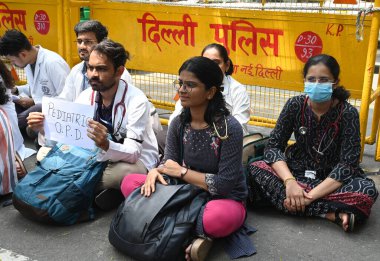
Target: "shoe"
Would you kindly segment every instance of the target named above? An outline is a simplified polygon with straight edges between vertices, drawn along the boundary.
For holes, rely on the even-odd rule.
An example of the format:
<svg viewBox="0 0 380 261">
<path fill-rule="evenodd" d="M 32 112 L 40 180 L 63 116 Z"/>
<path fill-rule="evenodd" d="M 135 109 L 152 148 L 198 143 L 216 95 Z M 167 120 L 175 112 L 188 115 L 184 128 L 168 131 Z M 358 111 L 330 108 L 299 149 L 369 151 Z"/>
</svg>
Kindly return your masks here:
<svg viewBox="0 0 380 261">
<path fill-rule="evenodd" d="M 347 213 L 349 220 L 349 222 L 347 230 L 344 231 L 346 232 L 353 232 L 355 223 L 355 215 L 352 213 Z M 337 225 L 342 226 L 343 222 L 339 214 L 341 213 L 340 210 L 336 210 L 335 215 L 335 219 L 334 223 L 339 224 Z"/>
<path fill-rule="evenodd" d="M 213 241 L 210 239 L 200 238 L 198 238 L 193 241 L 190 251 L 190 256 L 192 261 L 203 261 L 205 260 L 210 249 Z"/>
<path fill-rule="evenodd" d="M 95 197 L 95 203 L 98 208 L 102 210 L 107 211 L 111 210 L 117 207 L 124 201 L 124 197 L 121 192 L 120 190 L 112 189 L 106 189 L 102 191 Z"/>
</svg>

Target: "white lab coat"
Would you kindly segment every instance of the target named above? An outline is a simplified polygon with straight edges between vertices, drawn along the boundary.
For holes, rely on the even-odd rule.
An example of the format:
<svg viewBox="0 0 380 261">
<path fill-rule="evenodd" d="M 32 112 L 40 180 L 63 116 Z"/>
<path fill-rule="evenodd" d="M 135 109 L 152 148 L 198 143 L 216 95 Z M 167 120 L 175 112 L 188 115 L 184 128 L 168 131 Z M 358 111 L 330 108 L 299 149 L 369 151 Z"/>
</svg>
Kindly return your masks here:
<svg viewBox="0 0 380 261">
<path fill-rule="evenodd" d="M 56 53 L 49 50 L 45 49 L 38 45 L 38 51 L 34 74 L 33 75 L 32 69 L 30 63 L 24 69 L 26 74 L 27 84 L 22 86 L 17 86 L 20 93 L 23 93 L 32 98 L 33 98 L 35 104 L 41 103 L 43 96 L 52 97 L 58 96 L 61 92 L 64 86 L 66 78 L 70 72 L 70 68 L 63 58 Z"/>
<path fill-rule="evenodd" d="M 83 74 L 85 63 L 85 61 L 82 61 L 82 62 L 74 66 L 71 70 L 69 74 L 66 79 L 64 87 L 59 97 L 68 101 L 75 101 L 75 100 L 79 95 L 82 91 L 90 87 L 90 86 L 89 82 L 83 89 Z M 131 75 L 130 74 L 126 68 L 121 76 L 121 79 L 125 80 L 128 84 L 133 84 Z"/>
<path fill-rule="evenodd" d="M 242 126 L 244 134 L 248 134 L 247 124 L 250 118 L 250 100 L 245 86 L 241 84 L 231 77 L 226 75 L 223 81 L 223 85 L 224 89 L 222 93 L 225 99 L 227 108 L 230 112 L 232 116 L 234 116 L 237 120 Z M 169 125 L 174 118 L 181 113 L 182 107 L 180 100 L 178 100 L 175 105 L 175 110 L 171 115 L 169 119 Z"/>
<path fill-rule="evenodd" d="M 157 166 L 158 160 L 158 149 L 157 140 L 152 128 L 152 124 L 150 114 L 151 105 L 144 93 L 136 87 L 128 83 L 128 89 L 126 93 L 124 102 L 126 110 L 124 117 L 122 117 L 121 107 L 119 105 L 115 116 L 115 109 L 122 99 L 125 88 L 125 82 L 120 80 L 117 92 L 115 98 L 112 111 L 112 118 L 115 129 L 121 121 L 121 127 L 118 132 L 116 138 L 121 139 L 123 135 L 125 138 L 123 144 L 118 143 L 111 141 L 109 147 L 108 151 L 102 151 L 98 156 L 98 161 L 104 161 L 109 160 L 113 162 L 122 161 L 134 164 L 139 158 L 148 170 L 149 170 Z M 97 104 L 95 101 L 97 93 L 90 88 L 88 88 L 81 93 L 77 99 L 76 102 L 84 104 L 94 105 L 95 112 L 97 108 Z M 136 140 L 143 141 L 140 143 Z"/>
</svg>

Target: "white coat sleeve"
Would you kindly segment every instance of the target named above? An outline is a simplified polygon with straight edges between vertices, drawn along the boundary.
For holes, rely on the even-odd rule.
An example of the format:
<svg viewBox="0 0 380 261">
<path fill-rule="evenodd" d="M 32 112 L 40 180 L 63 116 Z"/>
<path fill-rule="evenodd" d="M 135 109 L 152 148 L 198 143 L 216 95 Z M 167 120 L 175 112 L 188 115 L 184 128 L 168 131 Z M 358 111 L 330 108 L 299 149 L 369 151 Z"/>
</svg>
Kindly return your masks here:
<svg viewBox="0 0 380 261">
<path fill-rule="evenodd" d="M 67 63 L 63 60 L 59 60 L 52 63 L 46 64 L 46 68 L 48 75 L 52 82 L 56 92 L 57 97 L 60 93 L 61 93 L 64 87 L 66 78 L 69 75 L 70 69 Z"/>
<path fill-rule="evenodd" d="M 22 93 L 25 94 L 29 97 L 31 97 L 30 88 L 29 89 L 29 84 L 27 84 L 23 85 L 17 86 L 17 88 L 19 92 L 20 95 Z"/>
<path fill-rule="evenodd" d="M 240 124 L 242 125 L 244 133 L 247 134 L 247 124 L 250 118 L 250 100 L 246 90 L 245 86 L 242 85 L 237 88 L 232 97 L 233 102 L 233 106 L 232 110 L 231 115 L 235 117 Z"/>
<path fill-rule="evenodd" d="M 98 154 L 98 160 L 101 161 L 111 160 L 113 162 L 122 161 L 134 164 L 140 158 L 142 150 L 142 143 L 144 140 L 144 135 L 145 129 L 147 125 L 150 121 L 150 106 L 149 102 L 145 96 L 139 97 L 133 97 L 133 98 L 128 105 L 126 117 L 126 137 L 123 144 L 118 143 L 111 141 L 109 147 L 108 151 L 103 151 Z"/>
</svg>

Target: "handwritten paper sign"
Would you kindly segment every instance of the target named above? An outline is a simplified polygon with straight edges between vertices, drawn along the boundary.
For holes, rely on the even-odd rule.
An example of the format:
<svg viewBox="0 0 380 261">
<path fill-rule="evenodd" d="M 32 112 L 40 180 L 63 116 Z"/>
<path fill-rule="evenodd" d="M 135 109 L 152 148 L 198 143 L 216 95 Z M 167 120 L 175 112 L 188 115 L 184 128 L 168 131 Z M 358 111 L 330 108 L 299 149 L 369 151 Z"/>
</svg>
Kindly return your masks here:
<svg viewBox="0 0 380 261">
<path fill-rule="evenodd" d="M 43 97 L 42 102 L 42 112 L 45 117 L 44 125 L 45 137 L 48 139 L 71 145 L 77 146 L 90 149 L 94 149 L 94 142 L 87 135 L 87 121 L 93 117 L 94 109 L 91 105 L 85 105 L 54 98 Z"/>
</svg>

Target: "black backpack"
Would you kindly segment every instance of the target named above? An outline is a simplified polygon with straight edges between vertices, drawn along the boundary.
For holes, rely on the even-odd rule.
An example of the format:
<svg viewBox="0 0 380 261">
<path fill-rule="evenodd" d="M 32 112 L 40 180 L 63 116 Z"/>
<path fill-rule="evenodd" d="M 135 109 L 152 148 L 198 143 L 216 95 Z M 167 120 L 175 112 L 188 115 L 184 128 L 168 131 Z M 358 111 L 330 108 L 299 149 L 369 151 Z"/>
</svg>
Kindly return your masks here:
<svg viewBox="0 0 380 261">
<path fill-rule="evenodd" d="M 184 255 L 186 247 L 190 244 L 193 236 L 193 229 L 202 206 L 206 203 L 208 197 L 208 193 L 192 184 L 170 185 L 164 186 L 156 182 L 156 191 L 149 197 L 145 197 L 140 194 L 140 190 L 136 189 L 124 202 L 119 208 L 110 225 L 109 240 L 112 245 L 129 256 L 137 260 L 145 261 L 158 260 L 172 261 L 184 260 Z"/>
</svg>

